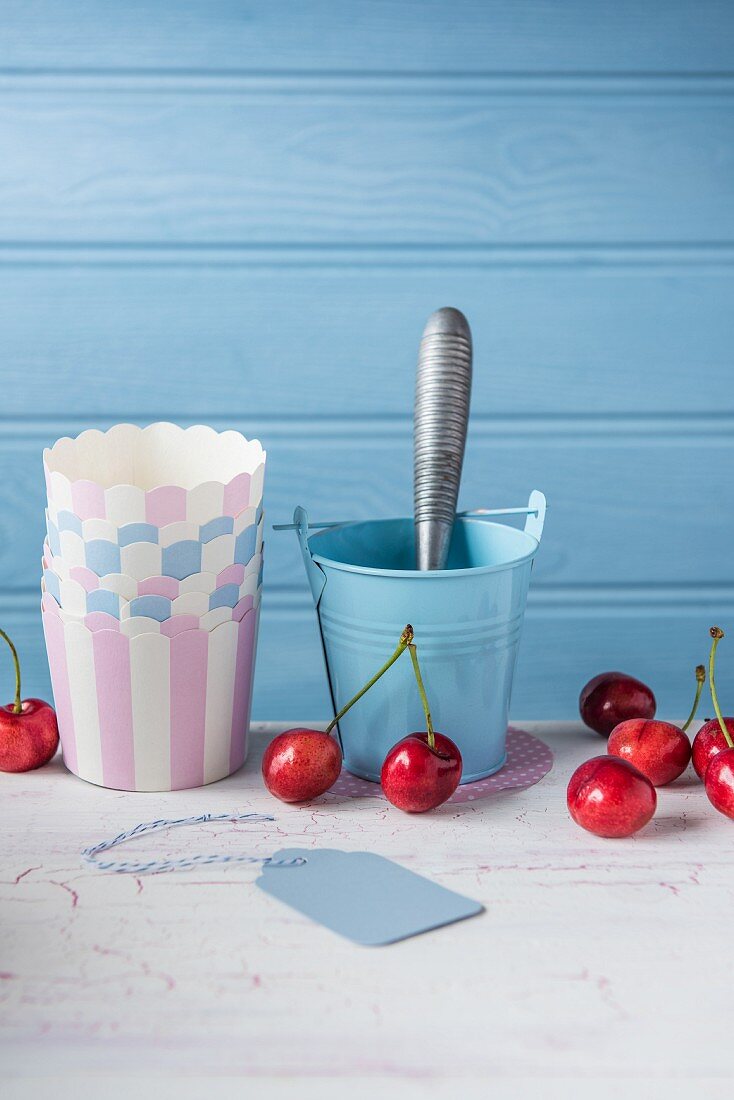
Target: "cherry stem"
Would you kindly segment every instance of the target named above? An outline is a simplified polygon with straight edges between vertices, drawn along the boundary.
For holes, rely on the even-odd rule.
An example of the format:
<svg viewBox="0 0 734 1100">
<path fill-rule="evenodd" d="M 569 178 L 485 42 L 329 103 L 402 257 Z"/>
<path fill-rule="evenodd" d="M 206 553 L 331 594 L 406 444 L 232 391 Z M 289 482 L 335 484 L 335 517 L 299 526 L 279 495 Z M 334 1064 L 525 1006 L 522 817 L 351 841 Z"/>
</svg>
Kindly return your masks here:
<svg viewBox="0 0 734 1100">
<path fill-rule="evenodd" d="M 686 721 L 681 728 L 685 733 L 696 715 L 703 687 L 706 677 L 705 667 L 702 665 L 697 665 L 695 672 L 697 683 L 693 705 L 690 713 Z"/>
<path fill-rule="evenodd" d="M 426 722 L 428 741 L 428 745 L 431 751 L 435 751 L 435 739 L 431 715 L 418 660 L 416 645 L 411 643 L 408 647 L 422 704 L 424 711 Z"/>
<path fill-rule="evenodd" d="M 0 635 L 7 643 L 10 648 L 14 662 L 16 687 L 15 700 L 13 707 L 13 714 L 22 714 L 21 689 L 21 680 L 20 663 L 16 649 L 12 641 L 5 631 L 0 628 Z"/>
<path fill-rule="evenodd" d="M 709 657 L 709 684 L 711 696 L 715 712 L 726 743 L 729 748 L 734 748 L 734 744 L 724 721 L 720 708 L 716 691 L 714 675 L 715 654 L 719 642 L 724 636 L 724 632 L 718 627 L 715 626 L 710 629 L 710 634 L 713 640 Z"/>
<path fill-rule="evenodd" d="M 339 712 L 328 725 L 325 731 L 328 735 L 339 721 L 351 708 L 384 674 L 397 660 L 409 646 L 413 638 L 413 628 L 409 623 L 402 634 L 399 643 L 391 657 L 387 661 L 369 681 Z"/>
</svg>

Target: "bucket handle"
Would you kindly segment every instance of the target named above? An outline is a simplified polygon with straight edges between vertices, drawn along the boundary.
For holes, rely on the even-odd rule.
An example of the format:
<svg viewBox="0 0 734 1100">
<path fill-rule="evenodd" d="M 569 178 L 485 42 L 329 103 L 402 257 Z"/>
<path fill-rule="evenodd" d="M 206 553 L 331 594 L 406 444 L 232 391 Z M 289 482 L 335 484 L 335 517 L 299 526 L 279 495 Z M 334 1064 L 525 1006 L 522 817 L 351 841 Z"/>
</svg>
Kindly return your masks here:
<svg viewBox="0 0 734 1100">
<path fill-rule="evenodd" d="M 527 519 L 523 530 L 540 542 L 544 525 L 547 505 L 545 495 L 538 490 L 533 490 L 530 495 L 527 507 L 521 508 L 495 509 L 480 509 L 457 513 L 457 517 L 482 519 L 502 515 L 526 515 Z"/>
<path fill-rule="evenodd" d="M 313 561 L 308 546 L 307 534 L 309 530 L 340 527 L 351 521 L 335 521 L 309 522 L 307 512 L 301 507 L 297 507 L 294 513 L 294 522 L 286 524 L 274 524 L 271 528 L 275 531 L 294 530 L 298 532 L 299 540 L 314 598 L 318 601 L 326 580 L 323 573 Z M 533 490 L 530 495 L 527 507 L 470 510 L 457 513 L 457 518 L 490 519 L 497 516 L 514 515 L 527 515 L 524 531 L 540 542 L 544 525 L 547 505 L 545 495 L 538 490 Z M 317 577 L 312 577 L 312 570 L 316 570 L 321 578 L 320 585 Z M 314 580 L 318 586 L 318 594 L 314 588 Z"/>
<path fill-rule="evenodd" d="M 543 531 L 547 506 L 546 497 L 541 491 L 534 489 L 530 494 L 528 502 L 529 513 L 524 530 L 533 537 L 540 543 Z"/>
<path fill-rule="evenodd" d="M 293 518 L 293 523 L 285 525 L 279 525 L 273 528 L 279 530 L 288 529 L 297 531 L 301 551 L 313 599 L 317 609 L 326 581 L 326 577 L 322 569 L 313 560 L 308 542 L 308 530 L 322 525 L 309 523 L 307 511 L 303 507 L 297 506 L 294 511 Z"/>
</svg>

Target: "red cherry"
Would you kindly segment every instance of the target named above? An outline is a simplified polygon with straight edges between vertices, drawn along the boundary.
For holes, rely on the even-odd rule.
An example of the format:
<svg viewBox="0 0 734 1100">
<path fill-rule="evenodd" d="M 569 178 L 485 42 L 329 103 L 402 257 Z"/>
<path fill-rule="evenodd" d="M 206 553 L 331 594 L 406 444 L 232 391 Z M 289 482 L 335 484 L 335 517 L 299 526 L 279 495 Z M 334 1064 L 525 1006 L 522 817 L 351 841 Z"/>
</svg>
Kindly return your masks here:
<svg viewBox="0 0 734 1100">
<path fill-rule="evenodd" d="M 388 753 L 381 769 L 381 784 L 386 797 L 393 805 L 406 812 L 415 813 L 425 812 L 442 804 L 454 793 L 460 781 L 462 769 L 462 759 L 459 749 L 449 738 L 439 733 L 434 733 L 435 749 L 430 748 L 428 732 L 411 733 L 401 740 Z"/>
<path fill-rule="evenodd" d="M 582 690 L 579 700 L 579 710 L 584 723 L 601 735 L 607 737 L 619 723 L 632 718 L 653 718 L 656 711 L 656 701 L 653 692 L 645 684 L 631 676 L 617 671 L 613 671 L 600 674 L 589 681 Z"/>
<path fill-rule="evenodd" d="M 326 733 L 306 728 L 295 728 L 276 736 L 267 747 L 262 762 L 262 773 L 265 784 L 270 793 L 284 802 L 303 802 L 318 797 L 332 786 L 340 774 L 342 763 L 341 751 L 336 740 Z"/>
<path fill-rule="evenodd" d="M 663 721 L 636 718 L 620 723 L 612 732 L 608 741 L 608 752 L 629 762 L 647 777 L 654 786 L 662 786 L 679 777 L 685 770 L 691 758 L 691 745 L 687 735 L 677 726 Z"/>
<path fill-rule="evenodd" d="M 15 713 L 14 703 L 0 707 L 0 770 L 7 772 L 23 772 L 41 767 L 55 755 L 59 741 L 58 728 L 55 710 L 47 703 L 34 697 L 21 701 L 21 713 Z"/>
<path fill-rule="evenodd" d="M 0 629 L 0 637 L 4 638 L 10 648 L 15 666 L 15 678 L 16 694 L 14 703 L 0 707 L 0 770 L 7 772 L 23 772 L 41 767 L 54 756 L 59 742 L 58 727 L 55 711 L 49 704 L 37 698 L 21 699 L 21 688 L 20 665 L 15 647 L 6 633 Z"/>
<path fill-rule="evenodd" d="M 408 623 L 393 654 L 370 680 L 337 714 L 324 732 L 303 728 L 294 728 L 276 736 L 266 749 L 262 763 L 262 773 L 266 787 L 276 797 L 286 802 L 308 801 L 322 794 L 332 786 L 341 772 L 342 756 L 339 744 L 329 735 L 337 723 L 385 673 L 405 651 L 414 636 L 412 627 Z"/>
<path fill-rule="evenodd" d="M 721 813 L 730 818 L 734 819 L 734 749 L 727 747 L 714 755 L 709 764 L 705 774 L 705 788 L 707 796 L 714 807 Z"/>
<path fill-rule="evenodd" d="M 694 738 L 692 749 L 692 762 L 696 773 L 700 779 L 704 779 L 710 762 L 716 754 L 729 747 L 717 719 L 712 719 L 705 722 Z M 725 717 L 724 722 L 733 740 L 734 738 L 734 718 Z"/>
<path fill-rule="evenodd" d="M 625 760 L 612 756 L 598 756 L 582 764 L 573 774 L 568 784 L 567 805 L 573 820 L 583 828 L 601 837 L 616 838 L 630 836 L 645 826 L 651 819 L 655 811 L 657 800 L 655 789 L 649 779 Z"/>
</svg>

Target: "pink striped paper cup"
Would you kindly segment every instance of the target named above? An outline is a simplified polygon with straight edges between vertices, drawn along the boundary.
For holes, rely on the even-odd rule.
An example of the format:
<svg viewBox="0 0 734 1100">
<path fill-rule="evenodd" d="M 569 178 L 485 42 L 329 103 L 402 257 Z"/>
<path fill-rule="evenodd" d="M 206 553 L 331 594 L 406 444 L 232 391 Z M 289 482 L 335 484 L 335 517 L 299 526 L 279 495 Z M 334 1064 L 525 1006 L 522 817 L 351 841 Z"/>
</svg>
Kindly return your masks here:
<svg viewBox="0 0 734 1100">
<path fill-rule="evenodd" d="M 224 622 L 211 631 L 190 628 L 170 638 L 161 633 L 143 633 L 131 638 L 115 630 L 91 630 L 80 622 L 63 622 L 59 616 L 44 610 L 43 624 L 65 766 L 75 775 L 99 786 L 128 791 L 165 791 L 198 787 L 217 781 L 240 769 L 246 758 L 260 606 L 255 606 L 238 621 Z"/>
<path fill-rule="evenodd" d="M 132 523 L 144 523 L 161 528 L 171 524 L 186 522 L 203 525 L 220 516 L 236 517 L 246 508 L 259 506 L 262 499 L 266 454 L 258 440 L 248 440 L 237 431 L 218 432 L 204 424 L 185 428 L 162 421 L 142 428 L 129 424 L 118 424 L 104 432 L 91 428 L 73 439 L 64 436 L 43 452 L 49 512 L 69 512 L 82 521 L 105 519 L 117 527 Z"/>
</svg>

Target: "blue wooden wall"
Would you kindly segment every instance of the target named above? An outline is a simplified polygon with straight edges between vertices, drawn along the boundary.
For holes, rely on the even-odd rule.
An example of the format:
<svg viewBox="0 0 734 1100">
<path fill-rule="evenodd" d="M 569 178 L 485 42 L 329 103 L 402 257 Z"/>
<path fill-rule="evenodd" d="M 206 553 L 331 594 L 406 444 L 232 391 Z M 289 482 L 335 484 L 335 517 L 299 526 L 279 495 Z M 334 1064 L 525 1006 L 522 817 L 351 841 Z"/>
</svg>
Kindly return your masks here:
<svg viewBox="0 0 734 1100">
<path fill-rule="evenodd" d="M 30 692 L 49 692 L 38 612 L 38 574 L 43 525 L 42 447 L 57 436 L 125 420 L 203 421 L 260 436 L 269 450 L 268 520 L 286 520 L 297 502 L 319 517 L 406 515 L 411 509 L 411 416 L 416 351 L 424 319 L 436 307 L 452 303 L 467 312 L 475 334 L 475 391 L 462 506 L 518 505 L 535 485 L 550 498 L 547 539 L 537 563 L 513 707 L 515 717 L 570 717 L 583 680 L 605 667 L 626 667 L 651 681 L 668 715 L 686 711 L 693 665 L 702 658 L 711 621 L 734 628 L 732 447 L 734 415 L 734 5 L 725 0 L 194 0 L 38 0 L 0 3 L 0 620 L 18 639 Z M 294 538 L 270 535 L 255 717 L 318 718 L 328 713 L 316 628 Z M 734 704 L 734 678 L 722 666 L 721 679 Z"/>
</svg>

